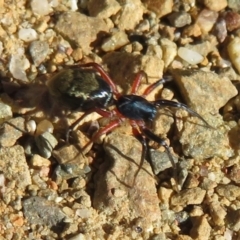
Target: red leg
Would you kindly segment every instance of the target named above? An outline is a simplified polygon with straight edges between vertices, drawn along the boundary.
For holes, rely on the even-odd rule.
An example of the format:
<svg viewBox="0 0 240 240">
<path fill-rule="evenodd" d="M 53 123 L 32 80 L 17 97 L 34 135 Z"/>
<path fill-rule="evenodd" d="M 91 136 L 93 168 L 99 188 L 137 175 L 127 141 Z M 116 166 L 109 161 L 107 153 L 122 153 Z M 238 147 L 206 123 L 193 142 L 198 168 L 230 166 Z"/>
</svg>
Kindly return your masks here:
<svg viewBox="0 0 240 240">
<path fill-rule="evenodd" d="M 111 118 L 117 114 L 115 109 L 114 109 L 110 111 L 104 109 L 96 108 L 95 111 L 96 112 L 103 117 L 110 118 Z"/>
<path fill-rule="evenodd" d="M 173 79 L 168 78 L 170 79 L 166 78 L 166 79 L 163 78 L 161 79 L 147 87 L 144 92 L 142 96 L 144 97 L 146 96 L 151 92 L 157 87 L 162 84 L 163 84 L 172 80 Z"/>
<path fill-rule="evenodd" d="M 144 76 L 147 80 L 147 74 L 143 71 L 139 71 L 141 72 L 138 72 L 133 82 L 132 87 L 131 94 L 136 94 L 136 92 L 137 92 L 141 82 L 141 81 Z"/>
<path fill-rule="evenodd" d="M 85 149 L 93 142 L 101 136 L 109 132 L 120 125 L 121 121 L 122 120 L 118 119 L 116 120 L 115 120 L 111 122 L 106 126 L 98 131 L 88 143 L 84 146 L 82 150 L 84 151 L 84 149 Z"/>
<path fill-rule="evenodd" d="M 91 63 L 87 63 L 79 66 L 86 67 L 92 67 L 96 69 L 101 75 L 104 80 L 110 85 L 114 93 L 118 98 L 120 94 L 117 89 L 116 86 L 109 76 L 106 72 L 102 67 L 102 66 L 96 63 L 92 62 Z"/>
</svg>

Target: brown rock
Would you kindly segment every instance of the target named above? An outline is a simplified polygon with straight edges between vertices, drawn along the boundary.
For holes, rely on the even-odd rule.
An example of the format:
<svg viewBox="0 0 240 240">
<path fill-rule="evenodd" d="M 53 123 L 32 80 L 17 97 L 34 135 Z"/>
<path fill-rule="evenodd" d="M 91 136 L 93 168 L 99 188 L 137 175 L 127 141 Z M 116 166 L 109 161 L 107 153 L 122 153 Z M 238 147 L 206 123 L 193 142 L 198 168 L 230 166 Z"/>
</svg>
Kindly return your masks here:
<svg viewBox="0 0 240 240">
<path fill-rule="evenodd" d="M 92 0 L 88 1 L 88 8 L 90 16 L 96 17 L 103 18 L 105 19 L 110 17 L 115 14 L 119 11 L 121 7 L 119 3 L 115 0 L 102 0 L 94 1 L 96 0 Z"/>
<path fill-rule="evenodd" d="M 16 146 L 10 147 L 0 148 L 0 171 L 4 173 L 5 178 L 9 180 L 7 181 L 15 182 L 16 186 L 19 188 L 24 189 L 27 185 L 31 184 L 31 179 L 29 170 L 24 153 L 24 151 L 22 147 L 18 145 L 14 145 Z"/>
<path fill-rule="evenodd" d="M 141 143 L 136 138 L 120 134 L 114 132 L 109 135 L 107 140 L 104 145 L 107 156 L 104 163 L 101 166 L 95 178 L 96 184 L 96 189 L 93 201 L 93 206 L 111 219 L 118 225 L 122 219 L 128 220 L 126 222 L 131 223 L 137 219 L 141 219 L 141 228 L 144 230 L 151 228 L 153 223 L 159 223 L 161 217 L 160 216 L 159 202 L 156 190 L 155 183 L 151 168 L 149 164 L 145 162 L 136 177 L 136 174 L 139 168 L 142 150 Z"/>
<path fill-rule="evenodd" d="M 143 0 L 143 2 L 147 9 L 148 9 L 156 13 L 157 17 L 160 18 L 172 12 L 173 4 L 173 0 Z"/>
<path fill-rule="evenodd" d="M 202 188 L 195 187 L 197 188 L 187 189 L 186 189 L 177 194 L 172 196 L 171 200 L 171 204 L 175 206 L 183 206 L 193 204 L 201 204 L 205 196 L 206 192 L 207 191 L 200 189 Z"/>
<path fill-rule="evenodd" d="M 224 225 L 224 221 L 225 217 L 227 214 L 227 212 L 221 205 L 218 201 L 212 201 L 209 205 L 210 213 L 216 225 L 220 226 Z"/>
<path fill-rule="evenodd" d="M 227 8 L 228 3 L 227 0 L 217 0 L 219 1 L 211 0 L 204 0 L 204 5 L 209 9 L 213 11 L 217 11 L 216 12 L 223 10 L 226 6 Z"/>
<path fill-rule="evenodd" d="M 121 5 L 121 8 L 119 12 L 113 17 L 113 21 L 117 27 L 121 30 L 127 30 L 134 29 L 136 26 L 142 19 L 144 11 L 144 8 L 141 1 L 139 0 L 131 0 L 131 3 L 126 0 L 122 0 L 124 1 L 120 1 Z"/>
<path fill-rule="evenodd" d="M 164 64 L 162 60 L 155 56 L 145 55 L 145 56 L 138 54 L 135 55 L 130 53 L 122 52 L 113 52 L 106 54 L 103 58 L 103 62 L 106 63 L 109 69 L 109 73 L 115 83 L 121 86 L 125 92 L 129 90 L 135 77 L 137 72 L 141 70 L 145 71 L 148 77 L 148 83 L 152 83 L 161 78 L 162 77 Z M 143 79 L 143 82 L 146 83 L 146 79 Z"/>
<path fill-rule="evenodd" d="M 225 16 L 224 17 L 224 18 L 226 22 L 226 26 L 228 30 L 228 31 L 232 31 L 239 28 L 240 26 L 240 14 L 239 14 L 236 12 L 227 12 Z"/>
<path fill-rule="evenodd" d="M 199 113 L 203 114 L 207 112 L 214 114 L 218 113 L 220 108 L 226 104 L 228 100 L 237 95 L 237 90 L 228 78 L 221 78 L 216 74 L 212 72 L 206 72 L 199 70 L 174 70 L 173 73 L 174 78 L 177 82 L 181 92 L 182 92 L 182 95 L 190 106 Z"/>
<path fill-rule="evenodd" d="M 20 137 L 24 134 L 25 130 L 25 122 L 24 118 L 20 117 L 18 117 L 13 119 L 12 119 L 7 122 L 3 124 L 3 126 L 1 130 L 0 141 L 0 145 L 3 147 L 9 147 L 13 146 Z"/>
<path fill-rule="evenodd" d="M 229 201 L 233 201 L 240 196 L 240 187 L 238 186 L 236 186 L 232 184 L 229 184 L 225 185 L 220 185 L 216 187 L 216 191 L 219 195 L 224 197 L 228 199 Z"/>
<path fill-rule="evenodd" d="M 107 32 L 108 30 L 107 24 L 101 18 L 93 17 L 89 17 L 85 15 L 78 12 L 63 12 L 59 17 L 54 29 L 64 37 L 68 39 L 69 41 L 82 48 L 85 54 L 88 54 L 91 50 L 90 44 L 96 40 L 100 32 Z"/>
<path fill-rule="evenodd" d="M 195 218 L 193 221 L 193 226 L 191 230 L 190 235 L 193 239 L 204 240 L 209 240 L 210 235 L 211 231 L 211 227 L 208 222 L 205 216 L 200 216 L 202 217 Z"/>
</svg>

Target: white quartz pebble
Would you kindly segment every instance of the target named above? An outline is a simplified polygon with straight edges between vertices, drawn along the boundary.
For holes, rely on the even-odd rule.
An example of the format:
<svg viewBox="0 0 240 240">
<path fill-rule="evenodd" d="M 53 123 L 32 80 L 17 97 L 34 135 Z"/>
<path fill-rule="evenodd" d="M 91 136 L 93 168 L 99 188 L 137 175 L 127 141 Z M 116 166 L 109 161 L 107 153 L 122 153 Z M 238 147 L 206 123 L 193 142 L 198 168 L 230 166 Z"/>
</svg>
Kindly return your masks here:
<svg viewBox="0 0 240 240">
<path fill-rule="evenodd" d="M 198 64 L 202 62 L 204 58 L 202 55 L 195 51 L 189 49 L 185 47 L 180 47 L 178 50 L 178 56 L 187 62 L 192 65 Z"/>
<path fill-rule="evenodd" d="M 34 29 L 30 28 L 27 29 L 25 28 L 21 29 L 20 29 L 18 33 L 18 37 L 22 40 L 26 42 L 30 42 L 37 39 L 38 37 L 37 33 Z"/>
<path fill-rule="evenodd" d="M 44 15 L 46 15 L 50 13 L 51 11 L 51 7 L 48 1 L 49 0 L 32 0 L 31 2 L 31 6 L 32 10 L 35 14 Z"/>
</svg>

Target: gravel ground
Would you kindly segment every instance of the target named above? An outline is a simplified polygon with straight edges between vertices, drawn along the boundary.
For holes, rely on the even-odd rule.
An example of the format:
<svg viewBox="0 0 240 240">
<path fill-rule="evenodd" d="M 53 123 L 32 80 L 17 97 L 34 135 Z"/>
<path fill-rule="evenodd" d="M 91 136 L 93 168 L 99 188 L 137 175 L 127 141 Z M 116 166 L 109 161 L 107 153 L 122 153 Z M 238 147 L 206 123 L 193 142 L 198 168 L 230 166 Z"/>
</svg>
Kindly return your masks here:
<svg viewBox="0 0 240 240">
<path fill-rule="evenodd" d="M 44 239 L 91 240 L 99 239 L 204 240 L 240 240 L 240 128 L 239 124 L 240 98 L 238 93 L 240 77 L 240 5 L 238 0 L 184 0 L 180 1 L 166 0 L 54 0 L 8 1 L 0 0 L 0 74 L 1 78 L 0 99 L 0 239 Z M 67 101 L 53 96 L 50 81 L 56 73 L 73 65 L 91 62 L 99 63 L 105 69 L 116 84 L 119 92 L 128 93 L 137 73 L 142 69 L 149 77 L 143 80 L 138 91 L 140 95 L 148 85 L 166 76 L 172 76 L 172 81 L 158 87 L 148 96 L 147 100 L 164 99 L 185 103 L 200 115 L 206 122 L 180 109 L 160 109 L 151 127 L 153 132 L 165 140 L 177 165 L 176 173 L 163 146 L 158 146 L 150 141 L 146 159 L 141 167 L 142 145 L 133 135 L 128 121 L 82 150 L 96 130 L 110 123 L 110 118 L 99 118 L 98 113 L 92 113 L 83 119 L 66 140 L 68 128 L 84 113 L 70 109 Z"/>
</svg>

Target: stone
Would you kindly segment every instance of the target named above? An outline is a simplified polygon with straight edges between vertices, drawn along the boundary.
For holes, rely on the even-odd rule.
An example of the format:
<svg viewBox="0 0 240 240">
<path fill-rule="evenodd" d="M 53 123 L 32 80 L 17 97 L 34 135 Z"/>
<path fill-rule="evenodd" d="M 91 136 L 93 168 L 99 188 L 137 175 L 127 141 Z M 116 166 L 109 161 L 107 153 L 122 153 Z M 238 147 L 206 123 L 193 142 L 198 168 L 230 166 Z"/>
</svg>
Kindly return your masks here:
<svg viewBox="0 0 240 240">
<path fill-rule="evenodd" d="M 65 12 L 61 14 L 60 15 L 55 26 L 55 30 L 59 33 L 63 35 L 66 39 L 69 39 L 69 41 L 82 48 L 83 52 L 86 54 L 90 53 L 92 47 L 90 46 L 93 41 L 97 40 L 97 39 L 100 32 L 108 32 L 109 29 L 103 19 L 95 17 L 89 17 L 85 15 L 78 12 L 72 12 L 68 11 L 70 12 Z"/>
<path fill-rule="evenodd" d="M 23 148 L 20 145 L 16 145 L 12 147 L 4 147 L 0 148 L 0 171 L 4 173 L 5 178 L 12 182 L 13 183 L 15 183 L 17 188 L 24 189 L 29 185 L 31 184 L 31 179 L 28 165 L 27 164 Z"/>
<path fill-rule="evenodd" d="M 171 63 L 173 61 L 177 54 L 177 45 L 173 42 L 167 39 L 168 38 L 163 38 L 160 40 L 160 44 L 162 49 L 163 55 L 162 59 L 164 63 L 164 68 L 167 68 Z"/>
<path fill-rule="evenodd" d="M 37 0 L 31 0 L 31 3 L 30 3 L 32 11 L 36 14 L 41 15 L 46 15 L 50 13 L 51 9 L 50 5 L 48 1 L 49 0 L 42 0 L 41 2 Z"/>
<path fill-rule="evenodd" d="M 9 65 L 9 69 L 14 78 L 24 81 L 28 81 L 28 79 L 25 70 L 28 69 L 30 64 L 28 60 L 25 56 L 26 55 L 20 54 L 14 54 L 13 56 L 12 54 Z"/>
<path fill-rule="evenodd" d="M 45 158 L 49 158 L 52 154 L 53 149 L 54 149 L 58 142 L 56 138 L 52 134 L 48 132 L 44 132 L 44 133 L 35 136 L 35 141 L 39 151 L 40 155 Z"/>
<path fill-rule="evenodd" d="M 186 189 L 183 190 L 179 193 L 172 196 L 171 201 L 171 205 L 176 206 L 183 206 L 197 204 L 201 204 L 205 196 L 206 192 L 206 190 L 204 190 L 198 187 L 194 188 L 188 189 Z"/>
<path fill-rule="evenodd" d="M 198 64 L 202 62 L 204 58 L 202 55 L 195 51 L 189 49 L 185 47 L 181 47 L 179 48 L 178 49 L 178 56 L 184 60 L 188 63 L 192 65 Z"/>
<path fill-rule="evenodd" d="M 24 118 L 20 117 L 15 118 L 9 120 L 9 121 L 4 123 L 1 130 L 0 139 L 0 146 L 3 147 L 9 147 L 13 146 L 20 137 L 22 137 L 25 132 L 25 122 Z"/>
<path fill-rule="evenodd" d="M 240 197 L 240 187 L 232 184 L 229 184 L 225 185 L 219 185 L 215 188 L 217 193 L 221 196 L 225 197 L 226 198 L 230 201 L 233 201 Z"/>
<path fill-rule="evenodd" d="M 153 224 L 159 223 L 161 217 L 160 215 L 159 202 L 156 190 L 154 179 L 150 165 L 145 161 L 139 170 L 142 151 L 141 143 L 135 137 L 120 134 L 115 131 L 109 135 L 105 141 L 104 146 L 107 156 L 95 177 L 95 187 L 96 189 L 93 200 L 93 206 L 104 215 L 106 214 L 109 218 L 113 218 L 111 222 L 119 223 L 123 217 L 131 222 L 135 219 L 140 219 L 141 223 L 141 227 L 143 231 L 147 231 L 147 229 L 152 229 Z M 120 190 L 121 194 L 117 194 Z"/>
<path fill-rule="evenodd" d="M 175 12 L 171 13 L 168 17 L 169 22 L 170 20 L 171 25 L 177 28 L 180 28 L 185 26 L 191 24 L 192 20 L 191 19 L 191 15 L 189 13 L 185 12 Z"/>
<path fill-rule="evenodd" d="M 123 31 L 119 31 L 115 33 L 110 37 L 104 40 L 103 44 L 101 46 L 102 50 L 106 52 L 117 50 L 119 48 L 127 44 L 129 41 L 127 34 Z"/>
<path fill-rule="evenodd" d="M 125 52 L 109 52 L 103 57 L 103 61 L 107 66 L 109 70 L 109 74 L 112 78 L 116 84 L 123 88 L 123 91 L 128 91 L 131 86 L 133 82 L 137 72 L 141 70 L 145 71 L 148 77 L 148 83 L 150 84 L 161 78 L 163 74 L 164 62 L 156 56 L 133 54 Z M 142 81 L 146 81 L 145 79 Z"/>
<path fill-rule="evenodd" d="M 205 215 L 200 217 L 196 218 L 193 221 L 193 226 L 190 232 L 190 236 L 194 239 L 203 240 L 209 240 L 211 231 L 212 229 Z"/>
<path fill-rule="evenodd" d="M 111 17 L 111 16 L 116 14 L 121 8 L 120 4 L 115 0 L 100 0 L 96 1 L 94 0 L 90 0 L 87 5 L 89 13 L 89 15 L 93 17 L 97 17 L 106 19 Z"/>
<path fill-rule="evenodd" d="M 226 104 L 231 98 L 237 95 L 237 90 L 228 78 L 220 78 L 216 73 L 210 72 L 206 72 L 199 70 L 174 70 L 172 72 L 174 79 L 177 83 L 183 96 L 190 107 L 200 114 L 203 115 L 208 112 L 208 113 L 217 114 L 220 108 Z"/>
<path fill-rule="evenodd" d="M 226 0 L 221 0 L 217 1 L 213 0 L 204 0 L 203 2 L 205 6 L 209 9 L 213 11 L 216 11 L 217 12 L 222 10 L 228 6 L 228 1 Z"/>
<path fill-rule="evenodd" d="M 153 11 L 157 16 L 157 18 L 160 18 L 172 12 L 173 4 L 173 0 L 143 0 L 143 3 L 147 9 Z"/>
<path fill-rule="evenodd" d="M 45 225 L 49 227 L 49 228 L 62 229 L 63 225 L 64 225 L 63 221 L 65 217 L 64 213 L 61 211 L 59 207 L 57 207 L 55 203 L 46 199 L 42 197 L 36 197 L 30 197 L 23 200 L 23 209 L 24 215 L 27 219 L 30 224 L 39 225 Z"/>
<path fill-rule="evenodd" d="M 216 22 L 218 17 L 218 13 L 217 12 L 206 9 L 203 9 L 199 14 L 197 19 L 196 22 L 200 28 L 202 32 L 202 34 L 207 34 L 213 27 Z"/>
<path fill-rule="evenodd" d="M 7 120 L 12 117 L 13 114 L 12 111 L 11 107 L 3 102 L 0 102 L 0 123 L 6 120 Z"/>
<path fill-rule="evenodd" d="M 122 0 L 124 1 L 120 1 L 121 5 L 121 8 L 113 18 L 113 21 L 116 26 L 121 30 L 127 30 L 134 29 L 138 23 L 142 20 L 144 11 L 144 8 L 141 1 L 139 0 L 132 0 L 130 1 L 126 0 Z"/>
<path fill-rule="evenodd" d="M 32 59 L 35 65 L 38 66 L 45 60 L 49 53 L 49 46 L 47 42 L 45 41 L 32 41 L 29 47 L 29 51 Z"/>
<path fill-rule="evenodd" d="M 232 39 L 229 43 L 227 47 L 227 50 L 231 61 L 236 69 L 237 69 L 238 73 L 240 73 L 240 37 L 236 37 Z"/>
<path fill-rule="evenodd" d="M 19 30 L 18 33 L 18 37 L 24 41 L 25 42 L 30 42 L 37 39 L 38 38 L 38 34 L 37 33 L 34 29 L 29 28 L 25 29 L 23 28 Z"/>
<path fill-rule="evenodd" d="M 227 211 L 221 206 L 220 202 L 216 201 L 212 201 L 211 203 L 210 201 L 209 207 L 210 213 L 214 222 L 216 225 L 220 226 L 224 225 L 225 221 L 224 222 L 225 218 L 226 214 L 227 216 Z"/>
<path fill-rule="evenodd" d="M 227 12 L 224 16 L 224 19 L 226 24 L 227 30 L 230 31 L 230 32 L 240 28 L 240 14 L 236 12 L 232 12 L 231 11 Z"/>
</svg>

